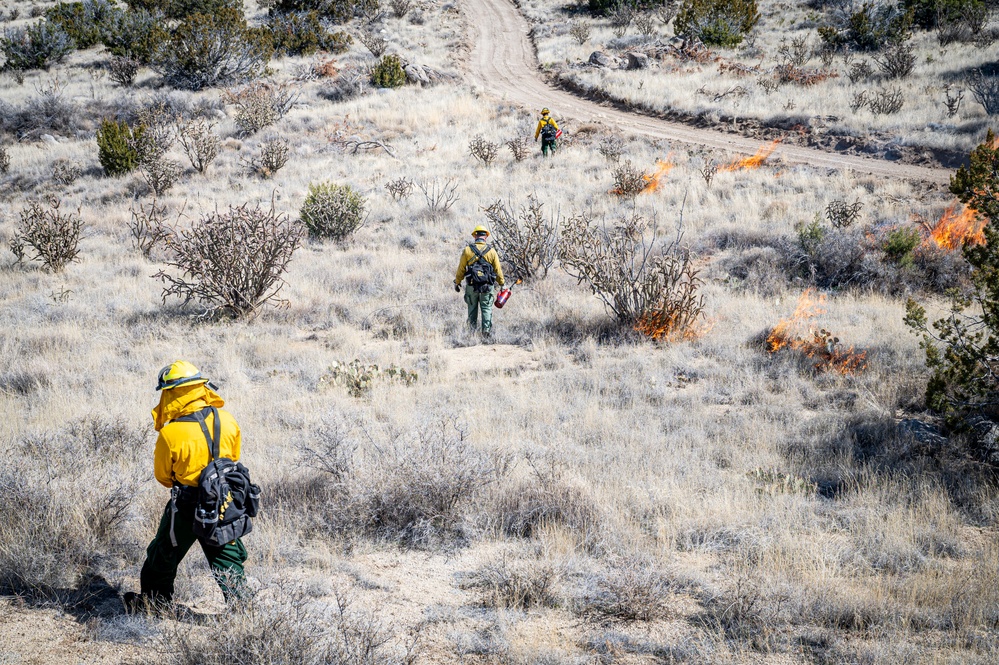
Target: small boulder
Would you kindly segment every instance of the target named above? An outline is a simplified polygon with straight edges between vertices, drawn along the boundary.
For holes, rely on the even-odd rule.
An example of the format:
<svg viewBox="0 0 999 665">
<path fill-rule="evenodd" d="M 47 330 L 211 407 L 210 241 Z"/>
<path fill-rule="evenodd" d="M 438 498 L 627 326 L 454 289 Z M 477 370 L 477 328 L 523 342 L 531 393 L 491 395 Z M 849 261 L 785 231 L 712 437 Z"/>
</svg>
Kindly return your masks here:
<svg viewBox="0 0 999 665">
<path fill-rule="evenodd" d="M 628 62 L 627 63 L 627 69 L 632 70 L 647 69 L 649 65 L 649 56 L 643 53 L 631 51 L 627 53 Z"/>
<path fill-rule="evenodd" d="M 411 83 L 423 85 L 428 85 L 432 82 L 425 69 L 421 66 L 417 64 L 408 64 L 403 68 L 409 82 Z"/>
<path fill-rule="evenodd" d="M 615 63 L 613 58 L 607 54 L 599 51 L 594 51 L 589 57 L 589 64 L 599 67 L 612 67 Z"/>
<path fill-rule="evenodd" d="M 57 139 L 53 135 L 49 134 L 43 134 L 39 137 L 44 143 L 56 144 L 58 143 Z"/>
</svg>

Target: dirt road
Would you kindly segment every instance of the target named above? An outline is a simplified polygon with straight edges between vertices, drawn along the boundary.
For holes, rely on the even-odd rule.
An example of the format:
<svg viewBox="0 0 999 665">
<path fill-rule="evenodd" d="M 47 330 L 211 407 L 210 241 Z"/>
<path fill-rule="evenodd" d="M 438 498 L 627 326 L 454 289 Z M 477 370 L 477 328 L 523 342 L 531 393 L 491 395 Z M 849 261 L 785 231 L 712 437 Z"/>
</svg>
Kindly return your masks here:
<svg viewBox="0 0 999 665">
<path fill-rule="evenodd" d="M 471 72 L 474 79 L 485 91 L 507 101 L 536 109 L 547 106 L 557 109 L 558 115 L 571 118 L 576 122 L 597 122 L 616 125 L 623 130 L 656 138 L 671 140 L 737 153 L 754 154 L 761 145 L 760 141 L 718 131 L 696 128 L 599 104 L 576 96 L 547 84 L 540 76 L 535 49 L 528 36 L 529 24 L 510 0 L 467 0 L 466 10 L 470 20 L 474 48 L 470 61 Z M 791 162 L 836 169 L 846 169 L 879 176 L 946 183 L 952 170 L 908 165 L 872 158 L 867 158 L 790 145 L 781 145 L 773 156 Z"/>
</svg>

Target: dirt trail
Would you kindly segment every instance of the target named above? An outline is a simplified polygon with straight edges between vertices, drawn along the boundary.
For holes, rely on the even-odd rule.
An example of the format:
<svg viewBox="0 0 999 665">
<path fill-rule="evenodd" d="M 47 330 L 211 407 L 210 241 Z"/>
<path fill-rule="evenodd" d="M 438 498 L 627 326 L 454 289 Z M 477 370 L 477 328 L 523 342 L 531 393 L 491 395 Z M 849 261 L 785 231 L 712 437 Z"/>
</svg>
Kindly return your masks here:
<svg viewBox="0 0 999 665">
<path fill-rule="evenodd" d="M 557 115 L 571 117 L 577 122 L 597 122 L 616 125 L 623 130 L 652 137 L 682 142 L 737 153 L 754 154 L 761 145 L 761 141 L 707 129 L 701 129 L 603 105 L 578 97 L 545 83 L 540 76 L 535 49 L 528 36 L 530 25 L 510 0 L 467 0 L 466 10 L 470 20 L 474 47 L 470 62 L 472 76 L 484 90 L 502 99 L 536 109 L 547 106 L 557 109 Z M 879 176 L 946 183 L 952 170 L 909 165 L 782 144 L 772 157 L 819 167 L 850 170 Z"/>
</svg>

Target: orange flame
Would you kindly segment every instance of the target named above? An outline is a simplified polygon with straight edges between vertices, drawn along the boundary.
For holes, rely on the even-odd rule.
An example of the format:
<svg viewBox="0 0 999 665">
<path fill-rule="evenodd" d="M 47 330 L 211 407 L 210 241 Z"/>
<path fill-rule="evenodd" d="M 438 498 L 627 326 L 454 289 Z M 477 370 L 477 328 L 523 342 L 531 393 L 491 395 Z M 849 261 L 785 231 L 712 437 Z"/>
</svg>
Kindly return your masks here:
<svg viewBox="0 0 999 665">
<path fill-rule="evenodd" d="M 707 334 L 714 326 L 714 321 L 705 321 L 696 326 L 688 326 L 682 331 L 677 331 L 679 320 L 679 314 L 670 315 L 662 312 L 644 313 L 634 325 L 634 330 L 649 337 L 654 340 L 672 341 L 691 340 L 699 338 Z"/>
<path fill-rule="evenodd" d="M 799 351 L 814 361 L 814 368 L 818 371 L 834 370 L 844 374 L 852 373 L 866 369 L 866 352 L 855 352 L 854 347 L 844 350 L 839 347 L 839 339 L 824 329 L 817 330 L 811 329 L 808 335 L 804 337 L 797 333 L 803 329 L 808 321 L 825 312 L 823 305 L 825 301 L 825 295 L 821 294 L 815 297 L 814 289 L 808 289 L 800 297 L 794 312 L 790 318 L 780 321 L 768 334 L 765 343 L 768 352 L 775 353 L 785 348 Z"/>
<path fill-rule="evenodd" d="M 931 231 L 929 237 L 938 247 L 948 250 L 960 249 L 966 243 L 978 245 L 985 243 L 984 228 L 987 222 L 975 209 L 964 206 L 959 215 L 955 211 L 958 203 L 947 208 L 947 209 Z"/>
<path fill-rule="evenodd" d="M 730 164 L 719 166 L 718 171 L 733 171 L 745 169 L 756 169 L 763 165 L 767 159 L 776 149 L 780 141 L 775 139 L 771 144 L 761 147 L 753 156 L 733 161 Z"/>
<path fill-rule="evenodd" d="M 661 160 L 657 160 L 656 169 L 655 173 L 643 175 L 646 184 L 641 193 L 651 193 L 656 191 L 660 188 L 661 179 L 670 172 L 674 166 L 672 162 Z M 670 159 L 671 154 L 667 159 Z"/>
</svg>

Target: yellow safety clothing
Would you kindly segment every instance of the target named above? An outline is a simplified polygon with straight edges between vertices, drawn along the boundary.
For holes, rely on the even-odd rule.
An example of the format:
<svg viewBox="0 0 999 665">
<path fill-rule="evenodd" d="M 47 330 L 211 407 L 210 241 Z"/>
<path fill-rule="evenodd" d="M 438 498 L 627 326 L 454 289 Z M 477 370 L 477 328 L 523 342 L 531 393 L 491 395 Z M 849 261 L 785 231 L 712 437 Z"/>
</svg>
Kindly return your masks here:
<svg viewBox="0 0 999 665">
<path fill-rule="evenodd" d="M 543 128 L 547 124 L 551 124 L 556 130 L 560 129 L 554 119 L 549 116 L 543 116 L 539 121 L 536 129 L 535 136 L 535 141 L 538 138 Z"/>
<path fill-rule="evenodd" d="M 465 277 L 466 272 L 469 265 L 477 260 L 477 257 L 470 247 L 466 246 L 461 256 L 455 279 L 455 284 L 460 284 Z M 496 278 L 498 285 L 502 287 L 504 284 L 504 277 L 498 254 L 494 248 L 490 248 L 489 251 L 484 253 L 483 258 L 491 264 L 496 274 Z M 486 240 L 477 240 L 475 243 L 476 248 L 481 252 L 487 245 Z"/>
<path fill-rule="evenodd" d="M 168 488 L 178 484 L 196 487 L 201 473 L 211 460 L 208 444 L 199 422 L 174 422 L 176 418 L 196 412 L 210 406 L 218 408 L 224 406 L 224 400 L 204 383 L 184 385 L 161 391 L 159 404 L 151 411 L 155 428 L 159 433 L 154 452 L 154 474 L 157 481 Z M 241 452 L 241 431 L 234 418 L 226 411 L 219 409 L 218 414 L 221 421 L 219 455 L 238 462 Z M 205 417 L 209 432 L 213 431 L 214 419 L 210 414 Z"/>
</svg>

